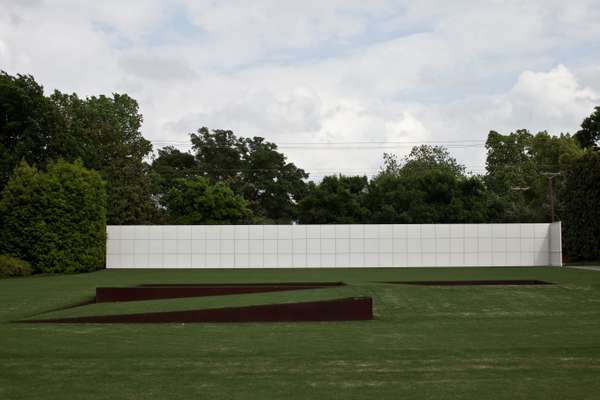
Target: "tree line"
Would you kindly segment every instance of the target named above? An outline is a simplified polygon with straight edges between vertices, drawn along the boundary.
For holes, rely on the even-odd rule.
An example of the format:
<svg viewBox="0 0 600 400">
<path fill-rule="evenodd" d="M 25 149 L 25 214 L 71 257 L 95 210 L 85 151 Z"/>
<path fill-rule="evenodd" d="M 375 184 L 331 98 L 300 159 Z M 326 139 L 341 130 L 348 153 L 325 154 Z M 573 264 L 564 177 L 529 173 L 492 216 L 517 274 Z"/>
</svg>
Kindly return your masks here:
<svg viewBox="0 0 600 400">
<path fill-rule="evenodd" d="M 600 259 L 600 193 L 598 187 L 600 180 L 600 106 L 584 120 L 579 131 L 573 135 L 520 130 L 506 134 L 490 131 L 486 143 L 486 174 L 472 175 L 441 146 L 415 146 L 407 156 L 400 158 L 393 154 L 384 154 L 380 171 L 375 177 L 330 175 L 317 182 L 309 180 L 309 174 L 289 161 L 276 145 L 260 137 L 241 137 L 228 130 L 213 130 L 203 127 L 190 134 L 191 151 L 184 151 L 168 146 L 154 151 L 152 144 L 141 135 L 142 116 L 136 100 L 125 94 L 85 97 L 55 91 L 48 96 L 32 76 L 0 73 L 0 186 L 4 215 L 9 215 L 19 185 L 9 182 L 23 180 L 23 175 L 56 174 L 68 164 L 85 177 L 83 170 L 94 171 L 86 190 L 95 192 L 106 211 L 105 221 L 109 224 L 139 224 L 376 223 L 473 223 L 496 222 L 548 222 L 550 217 L 549 180 L 541 174 L 548 171 L 561 173 L 554 180 L 556 216 L 563 220 L 566 251 L 571 259 Z M 4 233 L 14 228 L 15 219 L 0 216 L 0 227 Z M 16 254 L 0 241 L 0 253 Z M 98 182 L 102 182 L 104 195 L 97 194 Z M 40 183 L 43 191 L 51 190 Z"/>
</svg>

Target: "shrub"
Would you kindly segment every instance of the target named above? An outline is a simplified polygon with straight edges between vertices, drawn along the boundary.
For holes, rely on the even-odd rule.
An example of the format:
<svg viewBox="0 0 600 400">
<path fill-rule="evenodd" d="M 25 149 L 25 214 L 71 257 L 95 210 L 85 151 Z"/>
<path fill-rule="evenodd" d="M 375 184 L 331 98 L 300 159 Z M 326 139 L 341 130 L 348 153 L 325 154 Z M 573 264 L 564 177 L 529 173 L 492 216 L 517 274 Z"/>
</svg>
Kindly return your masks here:
<svg viewBox="0 0 600 400">
<path fill-rule="evenodd" d="M 86 169 L 78 162 L 72 164 L 62 161 L 58 161 L 49 165 L 47 172 L 41 172 L 23 162 L 16 168 L 15 172 L 2 193 L 0 201 L 0 252 L 14 255 L 31 263 L 35 272 L 81 272 L 97 270 L 105 266 L 106 207 L 106 197 L 104 184 L 97 172 Z"/>
<path fill-rule="evenodd" d="M 600 152 L 588 150 L 584 155 L 572 161 L 567 172 L 564 196 L 565 208 L 563 218 L 563 238 L 567 259 L 571 261 L 596 261 L 600 259 Z"/>
<path fill-rule="evenodd" d="M 12 277 L 23 276 L 27 276 L 32 273 L 32 269 L 29 263 L 18 258 L 4 255 L 0 255 L 0 278 Z"/>
</svg>

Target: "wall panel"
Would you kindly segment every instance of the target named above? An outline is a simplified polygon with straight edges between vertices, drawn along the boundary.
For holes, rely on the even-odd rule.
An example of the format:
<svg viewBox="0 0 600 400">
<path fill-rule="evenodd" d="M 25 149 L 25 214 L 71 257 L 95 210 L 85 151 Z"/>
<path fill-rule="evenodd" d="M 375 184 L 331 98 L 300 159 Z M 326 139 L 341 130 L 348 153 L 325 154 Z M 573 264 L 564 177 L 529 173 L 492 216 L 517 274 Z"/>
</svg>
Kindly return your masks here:
<svg viewBox="0 0 600 400">
<path fill-rule="evenodd" d="M 562 265 L 561 238 L 561 227 L 560 222 L 552 224 L 438 224 L 416 225 L 297 225 L 216 226 L 107 226 L 107 268 L 268 268 L 333 267 L 405 267 Z"/>
</svg>

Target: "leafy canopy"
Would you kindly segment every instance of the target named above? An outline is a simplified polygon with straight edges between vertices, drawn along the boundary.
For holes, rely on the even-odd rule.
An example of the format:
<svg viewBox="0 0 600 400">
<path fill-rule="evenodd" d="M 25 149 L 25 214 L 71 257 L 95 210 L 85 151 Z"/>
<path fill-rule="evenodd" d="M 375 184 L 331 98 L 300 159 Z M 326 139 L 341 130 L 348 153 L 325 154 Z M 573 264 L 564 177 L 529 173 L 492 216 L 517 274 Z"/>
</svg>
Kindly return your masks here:
<svg viewBox="0 0 600 400">
<path fill-rule="evenodd" d="M 68 159 L 81 159 L 86 167 L 99 171 L 103 179 L 107 182 L 108 208 L 108 220 L 110 224 L 144 224 L 152 222 L 155 218 L 157 211 L 152 199 L 152 186 L 144 160 L 152 151 L 152 144 L 142 136 L 140 129 L 143 120 L 137 101 L 127 95 L 115 94 L 111 97 L 103 96 L 94 96 L 82 99 L 75 94 L 64 94 L 57 91 L 50 97 L 60 111 L 67 131 L 73 143 Z"/>
<path fill-rule="evenodd" d="M 566 166 L 570 160 L 580 155 L 582 151 L 573 137 L 567 134 L 553 136 L 544 131 L 534 135 L 526 130 L 519 130 L 506 135 L 491 131 L 486 142 L 487 156 L 486 164 L 487 172 L 485 179 L 488 188 L 499 197 L 504 204 L 505 212 L 503 220 L 511 222 L 548 222 L 550 213 L 548 198 L 548 181 L 541 173 L 548 172 L 557 172 L 564 173 Z M 559 201 L 557 209 L 559 215 L 563 205 L 561 199 L 564 188 L 564 179 L 558 176 L 555 180 L 557 197 Z"/>
<path fill-rule="evenodd" d="M 256 218 L 262 222 L 289 223 L 296 219 L 296 205 L 306 191 L 306 185 L 304 181 L 308 176 L 303 170 L 288 162 L 285 156 L 278 151 L 278 146 L 259 137 L 250 138 L 236 137 L 232 131 L 224 130 L 211 131 L 207 128 L 201 128 L 194 134 L 190 134 L 195 164 L 194 166 L 190 157 L 170 150 L 158 157 L 153 164 L 153 170 L 161 176 L 160 181 L 168 182 L 170 173 L 176 172 L 188 176 L 198 175 L 206 178 L 213 183 L 221 182 L 227 184 L 239 195 L 244 197 Z M 186 163 L 185 169 L 180 167 L 182 162 Z"/>
<path fill-rule="evenodd" d="M 0 253 L 18 257 L 31 263 L 35 272 L 84 272 L 105 268 L 106 214 L 106 199 L 104 183 L 97 172 L 86 169 L 81 162 L 70 163 L 60 160 L 49 164 L 46 173 L 28 165 L 25 161 L 21 162 L 3 191 L 0 201 Z"/>
<path fill-rule="evenodd" d="M 452 174 L 457 176 L 464 175 L 465 171 L 465 167 L 457 162 L 450 154 L 446 148 L 442 146 L 421 145 L 419 146 L 414 146 L 409 154 L 399 161 L 396 155 L 387 153 L 383 154 L 384 164 L 380 174 L 395 175 L 407 175 L 416 174 L 429 171 L 433 169 L 440 170 L 445 170 Z"/>
<path fill-rule="evenodd" d="M 212 184 L 204 177 L 194 177 L 187 179 L 175 179 L 173 186 L 161 199 L 162 205 L 166 207 L 170 221 L 176 224 L 232 224 L 247 223 L 251 217 L 251 212 L 247 206 L 247 202 L 241 197 L 237 195 L 227 186 L 220 182 Z"/>
<path fill-rule="evenodd" d="M 587 151 L 577 159 L 572 160 L 566 171 L 566 181 L 564 195 L 565 204 L 563 230 L 564 245 L 567 257 L 572 261 L 586 260 L 593 261 L 600 260 L 600 151 Z"/>
<path fill-rule="evenodd" d="M 18 163 L 22 160 L 45 168 L 49 160 L 60 156 L 66 151 L 69 140 L 64 133 L 64 128 L 59 111 L 50 99 L 44 96 L 42 87 L 30 75 L 22 75 L 12 76 L 0 70 L 0 191 L 5 186 Z"/>
<path fill-rule="evenodd" d="M 299 204 L 299 222 L 305 224 L 326 224 L 333 223 L 342 224 L 361 223 L 368 220 L 368 209 L 365 207 L 363 197 L 368 188 L 368 180 L 366 176 L 343 176 L 327 176 L 318 184 L 310 182 L 307 194 Z"/>
<path fill-rule="evenodd" d="M 597 149 L 600 141 L 600 106 L 594 108 L 593 113 L 582 122 L 581 129 L 574 136 L 577 141 L 581 146 L 582 148 L 586 148 Z"/>
</svg>

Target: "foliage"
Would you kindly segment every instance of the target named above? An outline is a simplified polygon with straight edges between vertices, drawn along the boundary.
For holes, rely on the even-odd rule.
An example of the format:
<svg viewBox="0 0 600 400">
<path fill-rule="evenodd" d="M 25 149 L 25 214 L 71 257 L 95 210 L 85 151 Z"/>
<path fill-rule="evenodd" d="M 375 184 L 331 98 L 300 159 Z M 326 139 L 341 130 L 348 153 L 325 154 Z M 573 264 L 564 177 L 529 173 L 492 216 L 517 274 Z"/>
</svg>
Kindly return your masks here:
<svg viewBox="0 0 600 400">
<path fill-rule="evenodd" d="M 232 131 L 228 130 L 215 130 L 211 132 L 208 128 L 204 127 L 198 130 L 196 134 L 190 134 L 191 141 L 199 169 L 204 177 L 208 178 L 212 182 L 217 182 L 221 181 L 232 182 L 239 180 L 241 173 L 245 166 L 242 158 L 245 152 L 242 141 L 236 137 Z"/>
<path fill-rule="evenodd" d="M 187 152 L 183 152 L 171 146 L 169 146 L 158 150 L 158 155 L 152 163 L 150 170 L 154 186 L 154 192 L 158 194 L 163 194 L 173 186 L 175 180 L 183 178 L 188 179 L 200 175 L 200 170 L 194 156 Z"/>
<path fill-rule="evenodd" d="M 416 145 L 408 155 L 400 159 L 394 154 L 385 154 L 382 171 L 371 182 L 365 177 L 328 176 L 319 183 L 306 184 L 307 173 L 288 161 L 275 144 L 260 137 L 237 137 L 232 131 L 203 128 L 191 135 L 192 152 L 183 152 L 172 147 L 161 148 L 150 166 L 145 162 L 152 153 L 152 144 L 141 135 L 142 116 L 136 100 L 125 94 L 81 98 L 76 94 L 65 94 L 57 91 L 46 97 L 42 88 L 31 75 L 12 76 L 0 70 L 0 190 L 14 177 L 12 200 L 22 195 L 24 201 L 44 199 L 43 204 L 52 203 L 35 191 L 35 187 L 55 190 L 66 182 L 51 186 L 49 175 L 24 165 L 15 169 L 21 159 L 43 171 L 54 160 L 63 159 L 67 162 L 82 161 L 76 166 L 96 170 L 107 184 L 107 217 L 110 224 L 143 224 L 164 222 L 169 215 L 172 222 L 215 220 L 271 223 L 446 222 L 545 222 L 549 220 L 548 182 L 542 172 L 561 172 L 555 180 L 556 215 L 577 220 L 575 211 L 586 193 L 594 195 L 593 187 L 584 179 L 590 171 L 575 176 L 572 170 L 588 159 L 582 157 L 584 149 L 597 152 L 600 138 L 600 107 L 596 107 L 575 135 L 563 134 L 553 136 L 545 132 L 533 134 L 524 129 L 504 135 L 493 131 L 487 137 L 487 173 L 484 178 L 467 176 L 465 167 L 457 162 L 443 146 Z M 28 215 L 27 206 L 22 217 L 31 219 L 32 223 L 48 223 L 45 219 Z M 206 199 L 219 198 L 221 202 L 207 204 Z M 15 240 L 10 246 L 26 251 Z M 198 205 L 188 199 L 205 198 Z M 16 169 L 22 176 L 11 177 Z M 574 190 L 583 197 L 573 197 Z M 198 181 L 203 176 L 208 182 Z"/>
<path fill-rule="evenodd" d="M 563 238 L 565 251 L 569 261 L 600 260 L 600 152 L 588 150 L 580 157 L 572 161 L 566 173 L 565 201 L 566 205 L 563 222 Z"/>
<path fill-rule="evenodd" d="M 241 197 L 235 194 L 231 189 L 221 182 L 211 184 L 206 178 L 200 177 L 185 179 L 176 179 L 173 186 L 161 199 L 161 203 L 166 207 L 170 220 L 176 224 L 232 224 L 248 222 L 251 217 L 251 212 L 247 206 L 247 202 Z"/>
<path fill-rule="evenodd" d="M 79 161 L 73 164 L 62 161 L 50 163 L 47 172 L 42 172 L 24 162 L 19 165 L 2 193 L 0 204 L 0 252 L 21 258 L 31 263 L 35 272 L 80 272 L 96 270 L 104 267 L 106 219 L 106 198 L 104 184 L 97 172 L 86 169 Z"/>
<path fill-rule="evenodd" d="M 421 145 L 419 146 L 414 146 L 408 156 L 404 157 L 399 173 L 406 175 L 412 175 L 433 170 L 439 170 L 446 171 L 451 174 L 457 176 L 462 176 L 465 172 L 465 167 L 457 162 L 450 154 L 446 148 L 442 146 Z"/>
<path fill-rule="evenodd" d="M 82 99 L 75 94 L 64 94 L 57 91 L 49 97 L 45 96 L 43 89 L 31 76 L 20 75 L 12 76 L 0 71 L 0 190 L 8 181 L 17 164 L 22 160 L 41 169 L 45 169 L 49 161 L 61 159 L 71 162 L 81 158 L 85 167 L 99 171 L 107 183 L 109 204 L 108 213 L 109 222 L 115 224 L 138 223 L 149 223 L 155 219 L 157 210 L 152 198 L 151 184 L 144 160 L 152 151 L 151 143 L 142 137 L 140 130 L 142 119 L 137 102 L 127 95 L 115 94 L 111 97 L 101 96 Z"/>
<path fill-rule="evenodd" d="M 375 178 L 370 184 L 368 192 L 365 197 L 365 203 L 370 211 L 370 223 L 471 223 L 486 222 L 497 218 L 502 209 L 487 192 L 482 180 L 477 177 L 468 177 L 456 176 L 448 169 L 440 169 L 432 168 L 428 170 L 423 169 L 417 174 L 411 175 L 407 174 L 391 175 L 383 174 Z"/>
<path fill-rule="evenodd" d="M 101 96 L 82 99 L 75 94 L 64 94 L 57 91 L 50 97 L 60 111 L 65 122 L 65 128 L 77 141 L 69 160 L 80 158 L 86 167 L 99 171 L 107 184 L 108 205 L 107 216 L 109 224 L 149 224 L 156 218 L 157 210 L 152 198 L 152 186 L 144 160 L 152 151 L 152 144 L 142 136 L 140 130 L 143 119 L 136 101 L 127 95 L 115 94 L 111 97 Z"/>
<path fill-rule="evenodd" d="M 582 122 L 581 129 L 573 136 L 581 146 L 583 148 L 588 148 L 597 149 L 600 141 L 600 106 L 595 108 L 593 113 Z"/>
<path fill-rule="evenodd" d="M 0 191 L 5 186 L 18 163 L 23 159 L 32 164 L 44 167 L 48 160 L 63 153 L 67 140 L 63 132 L 60 115 L 54 104 L 44 96 L 42 86 L 36 83 L 32 76 L 24 75 L 11 76 L 0 70 Z"/>
<path fill-rule="evenodd" d="M 32 271 L 31 265 L 27 262 L 18 258 L 4 255 L 0 255 L 0 278 L 13 277 L 26 276 L 31 275 Z"/>
<path fill-rule="evenodd" d="M 485 222 L 499 220 L 503 210 L 502 205 L 498 198 L 488 191 L 481 177 L 469 177 L 464 174 L 465 168 L 456 162 L 445 148 L 437 146 L 417 146 L 401 162 L 392 154 L 384 154 L 384 166 L 380 174 L 370 181 L 365 177 L 327 177 L 319 184 L 311 184 L 307 195 L 299 205 L 301 223 L 438 223 Z"/>
<path fill-rule="evenodd" d="M 487 154 L 486 167 L 488 172 L 485 178 L 487 186 L 504 204 L 505 212 L 503 220 L 510 222 L 549 222 L 548 180 L 541 173 L 546 172 L 564 172 L 565 167 L 571 159 L 581 154 L 581 150 L 576 141 L 569 134 L 562 134 L 558 136 L 552 136 L 545 132 L 540 132 L 534 135 L 525 130 L 519 130 L 507 135 L 503 135 L 493 131 L 489 133 L 486 143 Z M 556 194 L 558 199 L 557 214 L 560 215 L 564 203 L 561 199 L 564 188 L 564 180 L 560 178 L 555 178 Z"/>
<path fill-rule="evenodd" d="M 466 168 L 457 162 L 443 146 L 420 145 L 413 147 L 410 153 L 400 161 L 393 155 L 384 154 L 384 166 L 382 172 L 371 181 L 366 201 L 370 211 L 370 223 L 439 223 L 462 222 L 483 222 L 497 217 L 499 204 L 493 201 L 480 177 L 469 177 L 465 175 Z"/>
<path fill-rule="evenodd" d="M 368 178 L 359 176 L 339 176 L 327 176 L 318 184 L 310 182 L 306 195 L 299 204 L 299 222 L 305 224 L 323 224 L 336 223 L 340 224 L 351 223 L 361 223 L 367 220 L 368 216 L 368 210 L 363 204 L 363 197 L 368 188 Z"/>
<path fill-rule="evenodd" d="M 296 203 L 301 200 L 306 190 L 306 185 L 303 180 L 309 176 L 303 170 L 298 168 L 292 163 L 287 162 L 286 157 L 277 150 L 277 145 L 266 141 L 260 137 L 249 138 L 237 137 L 231 131 L 221 130 L 210 131 L 206 128 L 200 128 L 197 133 L 191 135 L 191 140 L 200 172 L 212 182 L 225 182 L 237 193 L 245 198 L 256 217 L 276 223 L 289 223 L 296 218 Z"/>
<path fill-rule="evenodd" d="M 251 208 L 261 217 L 276 223 L 289 223 L 297 218 L 297 203 L 306 194 L 306 186 L 304 179 L 308 178 L 308 174 L 291 163 L 286 162 L 286 157 L 281 153 L 277 151 L 277 147 L 274 143 L 266 142 L 263 138 L 256 137 L 243 139 L 245 152 L 243 158 L 246 167 L 242 171 L 242 181 L 240 187 L 240 192 L 250 203 Z"/>
</svg>

